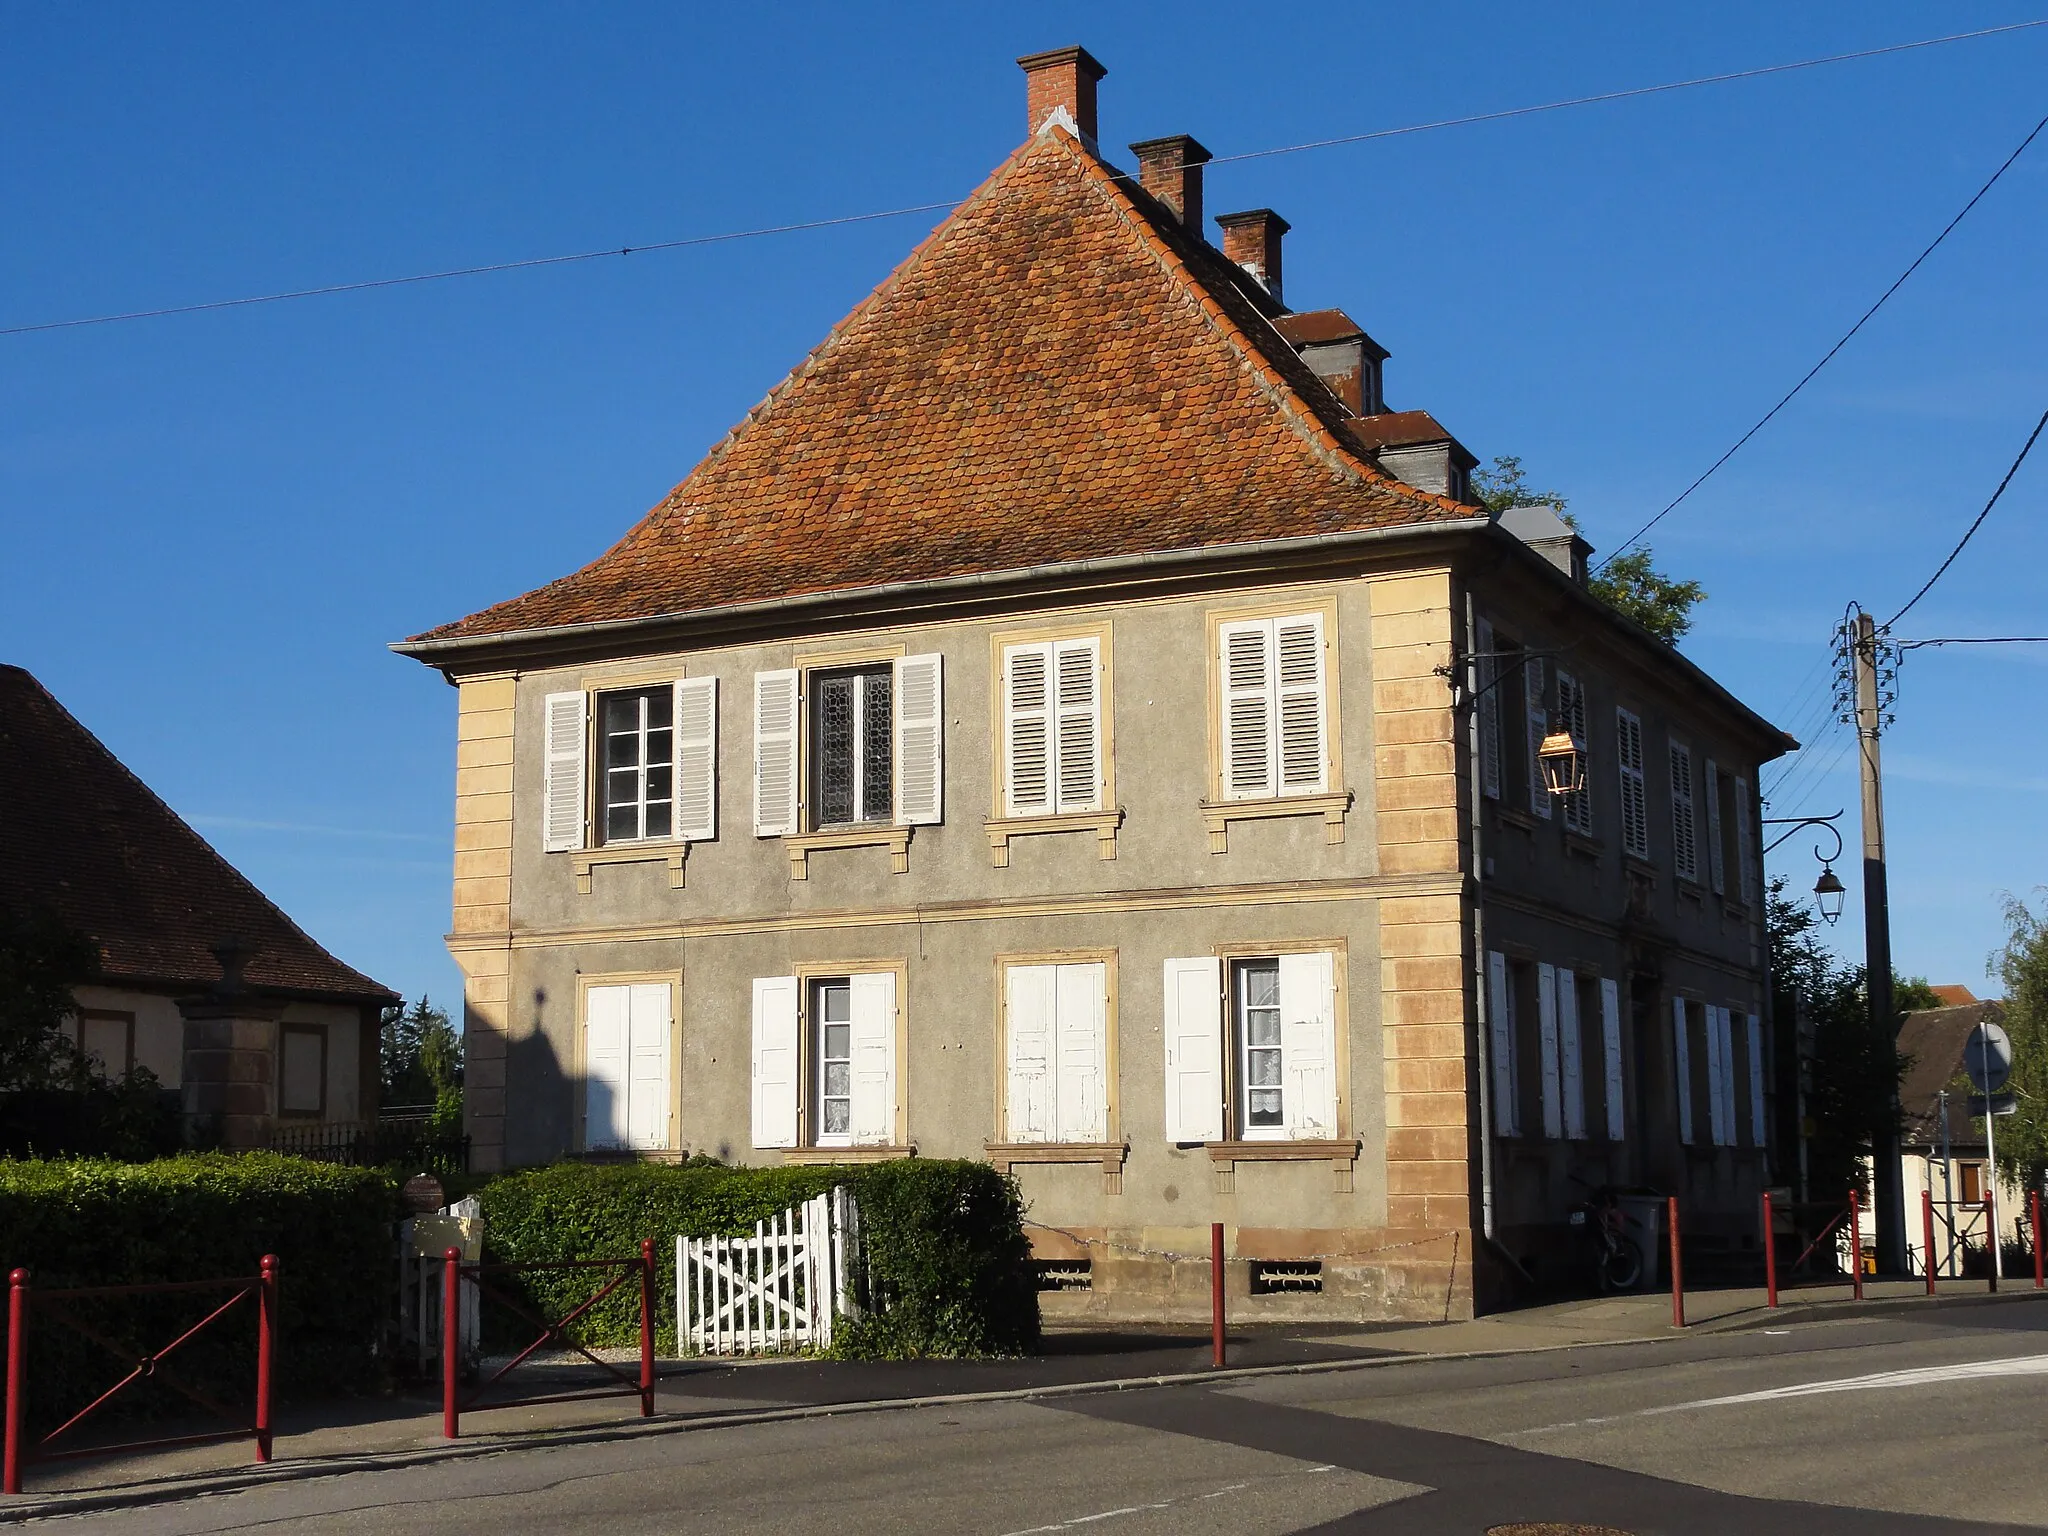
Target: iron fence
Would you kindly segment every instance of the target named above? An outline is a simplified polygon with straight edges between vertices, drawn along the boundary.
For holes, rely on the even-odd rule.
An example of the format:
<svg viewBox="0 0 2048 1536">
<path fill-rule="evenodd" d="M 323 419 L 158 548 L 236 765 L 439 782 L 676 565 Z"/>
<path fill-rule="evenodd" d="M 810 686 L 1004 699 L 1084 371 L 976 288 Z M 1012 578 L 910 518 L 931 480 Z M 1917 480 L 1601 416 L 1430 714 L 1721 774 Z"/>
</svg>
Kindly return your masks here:
<svg viewBox="0 0 2048 1536">
<path fill-rule="evenodd" d="M 372 1122 L 338 1122 L 281 1127 L 272 1134 L 271 1147 L 275 1151 L 319 1161 L 365 1167 L 403 1166 L 416 1171 L 465 1172 L 469 1168 L 470 1138 L 436 1130 L 429 1115 L 383 1116 Z"/>
</svg>

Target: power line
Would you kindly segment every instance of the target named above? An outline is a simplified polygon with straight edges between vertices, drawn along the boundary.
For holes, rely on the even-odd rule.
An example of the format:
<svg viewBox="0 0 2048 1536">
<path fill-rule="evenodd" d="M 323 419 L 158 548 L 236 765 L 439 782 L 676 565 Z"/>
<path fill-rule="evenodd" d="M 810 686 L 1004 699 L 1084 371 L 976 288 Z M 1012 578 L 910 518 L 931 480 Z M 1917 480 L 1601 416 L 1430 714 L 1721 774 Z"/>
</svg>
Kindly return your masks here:
<svg viewBox="0 0 2048 1536">
<path fill-rule="evenodd" d="M 0 327 L 2 337 L 160 318 L 543 267 L 563 265 L 868 222 L 952 208 L 958 200 L 944 200 L 888 210 L 649 243 L 493 263 L 386 278 L 362 280 L 265 294 L 5 327 Z M 1213 157 L 1208 164 L 1231 163 L 1491 122 L 1854 61 L 2048 26 L 2046 18 L 1839 54 L 1446 119 L 1291 145 Z"/>
<path fill-rule="evenodd" d="M 1764 428 L 1847 345 L 1933 253 L 1991 189 L 2048 124 L 2048 117 L 2043 118 L 1925 249 L 1799 381 L 1707 469 L 1600 563 L 1601 570 L 1629 549 L 1690 496 Z"/>
<path fill-rule="evenodd" d="M 1948 556 L 1909 601 L 1882 626 L 1886 632 L 1920 601 L 1955 561 L 2000 499 L 2048 424 L 2048 409 L 2043 414 L 2012 464 L 1984 507 Z"/>
<path fill-rule="evenodd" d="M 1955 645 L 2038 644 L 2048 644 L 2048 637 L 2005 636 L 2001 637 L 1969 637 L 1935 638 L 1895 643 L 1897 649 L 1903 652 L 1919 648 Z"/>
</svg>

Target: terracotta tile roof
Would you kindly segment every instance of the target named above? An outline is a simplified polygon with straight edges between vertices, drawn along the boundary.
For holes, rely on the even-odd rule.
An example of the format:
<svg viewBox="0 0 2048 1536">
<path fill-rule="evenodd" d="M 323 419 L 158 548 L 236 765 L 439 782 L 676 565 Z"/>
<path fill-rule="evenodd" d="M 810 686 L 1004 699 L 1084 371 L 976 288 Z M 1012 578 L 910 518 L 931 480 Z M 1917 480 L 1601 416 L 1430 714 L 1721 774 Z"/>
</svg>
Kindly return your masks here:
<svg viewBox="0 0 2048 1536">
<path fill-rule="evenodd" d="M 1934 985 L 1930 989 L 1944 1006 L 1960 1006 L 1975 1003 L 1979 1001 L 1967 986 L 1959 984 Z"/>
<path fill-rule="evenodd" d="M 1347 423 L 1349 434 L 1362 446 L 1370 450 L 1432 442 L 1455 441 L 1453 435 L 1424 410 L 1410 410 L 1356 418 Z"/>
<path fill-rule="evenodd" d="M 1116 556 L 1469 517 L 1472 510 L 1383 476 L 1344 433 L 1345 409 L 1241 288 L 1244 276 L 1058 127 L 1025 143 L 622 541 L 579 572 L 415 639 L 440 640 L 681 613 L 747 602 Z"/>
<path fill-rule="evenodd" d="M 1974 1001 L 1964 1005 L 1914 1011 L 1904 1015 L 1897 1038 L 1897 1050 L 1902 1058 L 1909 1058 L 1900 1086 L 1904 1139 L 1914 1145 L 1931 1145 L 1939 1136 L 1938 1094 L 1963 1072 L 1963 1048 L 1976 1025 L 1983 1021 L 2002 1022 L 2004 1009 L 1998 1001 Z M 1951 1140 L 1963 1144 L 1981 1143 L 1981 1121 L 1968 1120 L 1966 1106 L 1952 1095 L 1950 1105 Z"/>
<path fill-rule="evenodd" d="M 348 1001 L 395 1000 L 394 993 L 328 954 L 164 804 L 25 670 L 0 664 L 0 900 L 21 910 L 47 906 L 100 943 L 106 980 L 204 989 L 222 974 L 208 947 L 233 936 L 255 947 L 244 978 L 256 987 Z"/>
<path fill-rule="evenodd" d="M 1362 328 L 1341 309 L 1332 309 L 1295 313 L 1276 318 L 1274 324 L 1288 340 L 1298 346 L 1330 343 L 1365 336 Z"/>
</svg>

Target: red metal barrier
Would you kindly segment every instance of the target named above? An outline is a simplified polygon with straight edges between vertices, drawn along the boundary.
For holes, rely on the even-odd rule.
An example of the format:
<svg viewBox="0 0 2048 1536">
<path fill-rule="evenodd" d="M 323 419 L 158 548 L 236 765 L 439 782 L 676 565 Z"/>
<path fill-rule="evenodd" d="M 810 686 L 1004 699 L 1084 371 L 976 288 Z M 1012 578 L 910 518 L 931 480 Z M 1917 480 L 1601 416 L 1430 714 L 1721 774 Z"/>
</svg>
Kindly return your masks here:
<svg viewBox="0 0 2048 1536">
<path fill-rule="evenodd" d="M 643 1239 L 636 1258 L 528 1263 L 464 1263 L 458 1248 L 448 1248 L 444 1254 L 443 1319 L 443 1433 L 448 1440 L 459 1437 L 461 1412 L 632 1395 L 639 1399 L 641 1417 L 653 1415 L 654 1377 L 652 1299 L 654 1268 L 653 1242 Z M 466 1277 L 475 1283 L 479 1309 L 486 1296 L 541 1330 L 539 1336 L 478 1385 L 466 1399 L 461 1394 L 460 1282 Z M 640 1368 L 636 1379 L 567 1338 L 568 1329 L 636 1274 L 640 1298 Z M 481 1401 L 487 1391 L 549 1344 L 572 1350 L 624 1385 Z M 575 1270 L 615 1270 L 619 1272 L 559 1320 L 535 1317 L 520 1300 L 487 1284 L 484 1276 Z"/>
<path fill-rule="evenodd" d="M 1767 1306 L 1773 1310 L 1779 1306 L 1775 1245 L 1775 1235 L 1771 1193 L 1766 1189 L 1761 1195 L 1762 1215 L 1762 1236 L 1765 1264 Z"/>
<path fill-rule="evenodd" d="M 1997 1215 L 1995 1183 L 1987 1180 L 1983 1205 L 1986 1219 L 1986 1233 L 1988 1265 L 1987 1274 L 1987 1291 L 1994 1294 L 1998 1291 L 2002 1257 Z"/>
<path fill-rule="evenodd" d="M 1668 1218 L 1669 1252 L 1673 1317 L 1673 1326 L 1680 1329 L 1686 1326 L 1683 1289 L 1680 1224 L 1678 1199 L 1674 1196 L 1668 1198 Z"/>
<path fill-rule="evenodd" d="M 1860 1239 L 1861 1225 L 1860 1192 L 1852 1188 L 1849 1192 L 1848 1199 L 1851 1233 L 1851 1269 L 1854 1299 L 1861 1301 L 1864 1297 L 1863 1264 Z"/>
<path fill-rule="evenodd" d="M 1212 1223 L 1211 1238 L 1212 1280 L 1212 1342 L 1214 1367 L 1222 1368 L 1226 1365 L 1225 1308 L 1225 1264 L 1224 1225 L 1219 1222 Z"/>
<path fill-rule="evenodd" d="M 280 1263 L 274 1254 L 263 1256 L 257 1276 L 119 1286 L 68 1288 L 34 1292 L 29 1271 L 17 1268 L 9 1274 L 9 1288 L 4 1447 L 0 1447 L 0 1492 L 18 1495 L 27 1463 L 254 1438 L 256 1461 L 269 1462 L 272 1451 L 272 1394 L 277 1342 Z M 30 1322 L 38 1313 L 97 1344 L 130 1366 L 126 1375 L 53 1430 L 29 1444 L 26 1439 L 26 1360 Z M 244 1426 L 236 1413 L 175 1378 L 162 1362 L 253 1295 L 259 1331 L 254 1421 Z M 231 1429 L 55 1451 L 50 1447 L 130 1386 L 146 1377 L 156 1379 L 215 1416 L 235 1425 Z M 159 1350 L 138 1355 L 67 1312 L 64 1303 L 114 1297 L 216 1290 L 233 1287 L 230 1297 Z"/>
<path fill-rule="evenodd" d="M 1927 1294 L 1931 1297 L 1936 1294 L 1937 1264 L 1935 1245 L 1935 1224 L 1931 1191 L 1923 1189 L 1922 1199 L 1923 1213 L 1923 1247 Z"/>
</svg>

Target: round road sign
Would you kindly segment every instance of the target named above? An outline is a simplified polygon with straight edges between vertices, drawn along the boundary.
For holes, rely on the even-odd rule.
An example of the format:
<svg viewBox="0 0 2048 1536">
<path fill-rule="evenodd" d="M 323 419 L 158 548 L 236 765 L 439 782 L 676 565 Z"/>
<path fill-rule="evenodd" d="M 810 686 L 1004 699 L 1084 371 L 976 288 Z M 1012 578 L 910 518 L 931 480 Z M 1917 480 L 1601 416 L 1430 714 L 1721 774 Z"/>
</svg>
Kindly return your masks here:
<svg viewBox="0 0 2048 1536">
<path fill-rule="evenodd" d="M 1994 1095 L 2003 1091 L 2009 1079 L 2012 1061 L 2012 1048 L 2008 1034 L 2000 1025 L 1988 1021 L 1978 1024 L 1971 1034 L 1964 1049 L 1964 1065 L 1969 1078 L 1979 1094 Z"/>
</svg>

